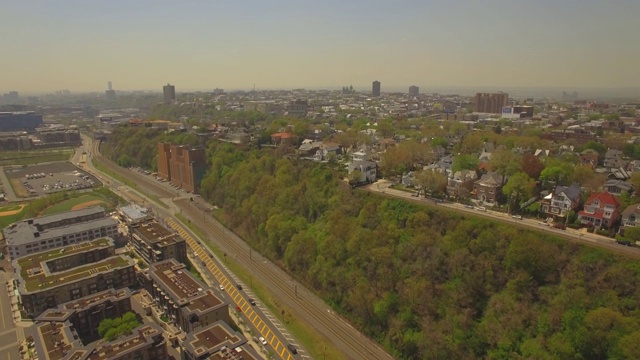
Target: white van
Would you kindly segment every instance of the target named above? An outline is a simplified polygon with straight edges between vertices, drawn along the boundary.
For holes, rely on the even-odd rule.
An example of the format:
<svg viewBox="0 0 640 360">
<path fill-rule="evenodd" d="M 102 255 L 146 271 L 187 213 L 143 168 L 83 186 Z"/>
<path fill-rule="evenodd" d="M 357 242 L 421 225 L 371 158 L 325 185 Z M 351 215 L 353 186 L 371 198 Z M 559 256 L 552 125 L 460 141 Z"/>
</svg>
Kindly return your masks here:
<svg viewBox="0 0 640 360">
<path fill-rule="evenodd" d="M 484 207 L 478 207 L 476 208 L 479 212 L 480 211 L 486 212 L 486 208 Z"/>
</svg>

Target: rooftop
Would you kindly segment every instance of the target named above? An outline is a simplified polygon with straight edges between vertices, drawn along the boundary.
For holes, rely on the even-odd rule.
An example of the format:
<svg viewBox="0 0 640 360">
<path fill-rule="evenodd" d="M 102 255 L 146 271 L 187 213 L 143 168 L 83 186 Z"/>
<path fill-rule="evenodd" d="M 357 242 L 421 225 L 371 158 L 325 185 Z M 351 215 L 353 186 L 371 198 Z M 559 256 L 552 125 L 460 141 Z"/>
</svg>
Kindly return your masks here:
<svg viewBox="0 0 640 360">
<path fill-rule="evenodd" d="M 64 358 L 68 352 L 70 352 L 74 345 L 72 343 L 75 341 L 70 333 L 70 329 L 62 323 L 46 323 L 36 327 L 35 336 L 40 340 L 36 342 L 40 359 L 47 360 L 60 360 Z"/>
<path fill-rule="evenodd" d="M 206 286 L 194 278 L 189 272 L 183 264 L 179 263 L 173 259 L 151 264 L 149 270 L 150 275 L 156 282 L 161 289 L 167 292 L 169 297 L 175 302 L 181 306 L 190 302 L 193 298 L 197 297 L 203 293 Z"/>
<path fill-rule="evenodd" d="M 220 320 L 211 325 L 188 334 L 184 344 L 185 349 L 199 358 L 205 354 L 213 354 L 219 351 L 224 347 L 229 348 L 235 348 L 244 344 L 247 340 L 241 335 L 232 330 L 227 324 Z"/>
<path fill-rule="evenodd" d="M 25 221 L 19 222 L 3 230 L 8 244 L 12 245 L 25 244 L 56 238 L 71 234 L 79 233 L 98 228 L 105 227 L 116 226 L 118 221 L 110 217 L 70 224 L 65 226 L 57 227 L 39 231 L 36 226 Z"/>
<path fill-rule="evenodd" d="M 84 309 L 93 305 L 101 303 L 108 300 L 115 300 L 115 301 L 127 298 L 131 296 L 131 292 L 129 288 L 125 288 L 117 290 L 112 288 L 107 290 L 97 293 L 86 296 L 79 299 L 68 302 L 60 305 L 61 308 L 66 309 Z"/>
<path fill-rule="evenodd" d="M 165 246 L 183 241 L 179 236 L 166 228 L 156 221 L 154 219 L 149 221 L 145 222 L 134 228 L 133 232 L 143 238 L 147 242 L 151 244 L 157 244 L 161 246 Z"/>
<path fill-rule="evenodd" d="M 41 263 L 49 261 L 58 258 L 72 255 L 96 249 L 114 246 L 113 239 L 105 237 L 85 242 L 64 247 L 57 248 L 52 250 L 31 254 L 20 258 L 16 260 L 18 264 L 23 271 L 27 271 L 30 269 L 41 267 Z"/>
<path fill-rule="evenodd" d="M 23 280 L 19 286 L 27 293 L 40 291 L 55 287 L 63 284 L 75 282 L 88 277 L 95 276 L 101 273 L 111 271 L 112 269 L 121 268 L 134 265 L 133 260 L 123 255 L 113 256 L 97 262 L 73 268 L 68 270 L 50 274 L 46 274 L 41 267 L 35 267 L 24 269 L 20 267 L 15 270 L 20 270 L 20 276 Z"/>
<path fill-rule="evenodd" d="M 222 300 L 215 295 L 211 290 L 207 290 L 205 293 L 200 296 L 191 299 L 190 303 L 185 307 L 192 312 L 198 311 L 199 312 L 203 312 L 207 310 L 210 310 L 225 304 Z"/>
<path fill-rule="evenodd" d="M 97 360 L 117 358 L 129 352 L 133 352 L 137 349 L 142 348 L 153 343 L 154 341 L 153 337 L 162 335 L 162 330 L 158 325 L 152 324 L 141 326 L 133 330 L 133 334 L 124 338 L 97 347 L 86 360 Z"/>
</svg>

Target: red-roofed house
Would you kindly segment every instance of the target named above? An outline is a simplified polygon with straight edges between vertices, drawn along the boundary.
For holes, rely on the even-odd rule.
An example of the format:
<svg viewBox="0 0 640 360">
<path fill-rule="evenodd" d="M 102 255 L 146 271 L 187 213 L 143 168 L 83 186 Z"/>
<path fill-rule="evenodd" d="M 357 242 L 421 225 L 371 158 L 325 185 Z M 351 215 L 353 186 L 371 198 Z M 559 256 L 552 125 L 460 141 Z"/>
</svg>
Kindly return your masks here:
<svg viewBox="0 0 640 360">
<path fill-rule="evenodd" d="M 275 133 L 271 135 L 271 139 L 274 144 L 277 145 L 290 145 L 294 144 L 295 140 L 295 135 L 285 132 L 281 132 L 279 133 Z"/>
<path fill-rule="evenodd" d="M 617 199 L 614 195 L 603 192 L 601 193 L 596 193 L 591 195 L 585 203 L 584 210 L 579 212 L 579 218 L 582 224 L 591 224 L 598 226 L 610 227 L 614 224 L 619 221 L 621 213 L 620 205 Z"/>
</svg>

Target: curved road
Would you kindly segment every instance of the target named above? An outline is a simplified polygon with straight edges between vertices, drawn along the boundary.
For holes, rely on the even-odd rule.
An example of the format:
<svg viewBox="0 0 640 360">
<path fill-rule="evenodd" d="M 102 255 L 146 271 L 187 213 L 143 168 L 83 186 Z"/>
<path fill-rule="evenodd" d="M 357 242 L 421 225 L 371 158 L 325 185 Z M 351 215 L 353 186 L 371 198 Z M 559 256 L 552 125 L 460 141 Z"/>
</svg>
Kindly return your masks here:
<svg viewBox="0 0 640 360">
<path fill-rule="evenodd" d="M 380 180 L 376 183 L 360 187 L 364 190 L 379 193 L 384 196 L 405 199 L 413 202 L 451 209 L 455 211 L 472 213 L 474 215 L 493 219 L 513 226 L 517 226 L 547 232 L 559 237 L 575 242 L 603 248 L 618 253 L 637 258 L 640 258 L 640 248 L 625 246 L 616 243 L 614 239 L 590 233 L 581 232 L 577 230 L 568 228 L 565 230 L 557 229 L 546 224 L 542 224 L 540 220 L 530 219 L 525 218 L 521 219 L 515 219 L 504 213 L 489 210 L 485 211 L 480 211 L 474 208 L 472 209 L 466 208 L 463 204 L 446 202 L 436 204 L 430 199 L 414 197 L 408 192 L 390 188 L 391 183 L 383 180 Z"/>
<path fill-rule="evenodd" d="M 243 240 L 225 228 L 215 219 L 195 206 L 191 206 L 192 201 L 185 199 L 173 199 L 181 193 L 168 190 L 165 183 L 161 183 L 148 176 L 122 168 L 102 156 L 99 152 L 99 142 L 94 142 L 92 149 L 93 154 L 106 168 L 122 177 L 135 181 L 138 186 L 144 187 L 145 191 L 152 192 L 163 198 L 172 198 L 174 203 L 191 221 L 205 233 L 209 234 L 209 240 L 214 241 L 226 254 L 234 254 L 236 262 L 246 267 L 254 279 L 265 286 L 279 303 L 291 311 L 294 318 L 299 321 L 305 322 L 316 331 L 321 334 L 349 359 L 364 359 L 368 360 L 385 359 L 394 359 L 375 342 L 363 335 L 343 318 L 338 315 L 318 297 L 294 280 L 291 276 L 265 258 L 252 251 Z M 202 201 L 200 197 L 194 197 L 194 202 Z"/>
</svg>

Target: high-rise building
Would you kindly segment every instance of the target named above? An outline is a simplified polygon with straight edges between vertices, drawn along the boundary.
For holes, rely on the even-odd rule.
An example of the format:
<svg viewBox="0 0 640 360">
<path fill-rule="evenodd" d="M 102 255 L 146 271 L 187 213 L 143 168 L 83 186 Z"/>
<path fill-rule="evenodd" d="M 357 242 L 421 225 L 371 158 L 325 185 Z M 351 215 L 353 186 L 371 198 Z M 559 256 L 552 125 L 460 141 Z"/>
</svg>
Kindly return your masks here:
<svg viewBox="0 0 640 360">
<path fill-rule="evenodd" d="M 5 93 L 3 96 L 4 102 L 7 104 L 15 104 L 19 102 L 19 93 L 16 91 L 10 91 L 9 93 Z"/>
<path fill-rule="evenodd" d="M 507 106 L 509 97 L 508 93 L 501 92 L 497 93 L 477 93 L 475 97 L 475 112 L 501 114 L 503 107 Z"/>
<path fill-rule="evenodd" d="M 105 92 L 106 96 L 106 98 L 108 101 L 112 101 L 116 99 L 116 94 L 115 90 L 113 90 L 112 82 L 110 80 L 108 83 L 108 88 Z"/>
<path fill-rule="evenodd" d="M 419 87 L 414 85 L 409 87 L 409 95 L 414 96 L 420 95 L 419 94 Z"/>
<path fill-rule="evenodd" d="M 108 90 L 113 90 L 112 83 L 110 80 L 108 83 Z"/>
<path fill-rule="evenodd" d="M 379 97 L 381 94 L 381 83 L 377 80 L 372 83 L 372 95 L 376 97 Z"/>
<path fill-rule="evenodd" d="M 190 192 L 198 193 L 200 188 L 200 183 L 206 171 L 206 156 L 204 147 L 192 147 L 184 145 L 176 145 L 163 143 L 159 143 L 157 160 L 158 162 L 158 172 L 159 176 L 169 181 L 173 184 L 181 188 Z"/>
<path fill-rule="evenodd" d="M 163 85 L 164 104 L 169 104 L 176 100 L 175 90 L 175 86 L 168 84 L 164 86 Z"/>
</svg>

